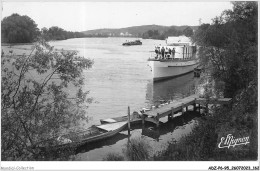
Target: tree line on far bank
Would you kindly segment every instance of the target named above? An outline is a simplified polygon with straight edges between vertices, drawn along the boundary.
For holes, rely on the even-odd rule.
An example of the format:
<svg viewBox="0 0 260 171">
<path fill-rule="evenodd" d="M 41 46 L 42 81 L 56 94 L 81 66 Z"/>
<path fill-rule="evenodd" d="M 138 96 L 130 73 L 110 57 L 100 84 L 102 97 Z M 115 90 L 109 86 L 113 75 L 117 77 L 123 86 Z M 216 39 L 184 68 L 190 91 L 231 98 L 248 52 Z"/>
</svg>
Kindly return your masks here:
<svg viewBox="0 0 260 171">
<path fill-rule="evenodd" d="M 159 39 L 163 40 L 170 36 L 179 36 L 184 35 L 188 37 L 191 37 L 193 34 L 193 29 L 190 27 L 189 26 L 187 27 L 183 30 L 178 30 L 173 26 L 171 27 L 167 30 L 163 32 L 159 32 L 158 30 L 149 30 L 145 32 L 141 35 L 142 38 L 147 39 Z"/>
<path fill-rule="evenodd" d="M 67 31 L 63 29 L 56 26 L 52 26 L 54 27 L 50 27 L 49 29 L 45 27 L 41 29 L 41 33 L 44 39 L 47 40 L 64 40 L 72 38 L 78 38 L 85 37 L 84 33 L 78 32 Z"/>
<path fill-rule="evenodd" d="M 22 16 L 18 14 L 11 14 L 13 15 L 4 18 L 1 23 L 2 28 L 1 29 L 1 36 L 2 34 L 1 42 L 4 43 L 31 43 L 35 41 L 38 36 L 42 36 L 45 40 L 64 40 L 72 38 L 77 38 L 86 37 L 85 33 L 67 31 L 63 29 L 56 26 L 50 27 L 49 29 L 44 27 L 40 30 L 34 20 L 27 16 L 26 15 Z"/>
</svg>

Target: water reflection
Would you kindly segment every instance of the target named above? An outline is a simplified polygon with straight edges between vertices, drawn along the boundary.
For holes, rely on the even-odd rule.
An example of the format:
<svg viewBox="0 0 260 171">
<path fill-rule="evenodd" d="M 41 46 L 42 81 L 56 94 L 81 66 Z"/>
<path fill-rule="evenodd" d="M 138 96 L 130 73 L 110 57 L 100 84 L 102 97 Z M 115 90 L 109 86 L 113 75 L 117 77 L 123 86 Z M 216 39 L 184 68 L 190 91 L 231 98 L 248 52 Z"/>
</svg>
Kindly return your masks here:
<svg viewBox="0 0 260 171">
<path fill-rule="evenodd" d="M 160 125 L 158 129 L 153 123 L 146 122 L 144 127 L 140 124 L 135 125 L 131 125 L 131 133 L 129 137 L 127 129 L 116 135 L 108 139 L 98 142 L 87 144 L 77 149 L 76 153 L 80 155 L 83 160 L 99 160 L 101 153 L 103 157 L 111 151 L 116 151 L 120 153 L 122 148 L 129 140 L 129 138 L 144 136 L 151 142 L 155 149 L 160 148 L 160 145 L 174 139 L 178 140 L 184 135 L 188 134 L 191 130 L 195 123 L 195 118 L 200 116 L 199 112 L 189 111 L 182 115 L 170 120 L 166 117 L 160 119 Z M 146 87 L 146 103 L 148 107 L 155 104 L 160 100 L 164 99 L 165 100 L 182 98 L 190 94 L 194 94 L 195 91 L 198 86 L 198 79 L 193 77 L 193 73 L 189 73 L 189 74 L 168 80 L 154 83 L 152 80 L 149 80 Z"/>
<path fill-rule="evenodd" d="M 128 138 L 128 135 L 126 134 L 119 133 L 114 136 L 110 138 L 106 139 L 102 141 L 98 141 L 93 143 L 88 143 L 76 149 L 76 154 L 78 153 L 82 153 L 90 151 L 95 149 L 102 148 L 104 146 L 108 146 L 112 145 L 121 140 Z"/>
<path fill-rule="evenodd" d="M 167 134 L 172 132 L 182 126 L 188 124 L 196 117 L 200 117 L 200 116 L 199 112 L 189 111 L 188 111 L 183 114 L 184 115 L 178 116 L 176 117 L 171 120 L 169 120 L 166 122 L 165 123 L 161 122 L 159 128 L 157 128 L 154 126 L 149 126 L 143 127 L 142 131 L 142 135 L 152 138 L 158 141 L 159 141 L 161 136 L 167 135 Z"/>
<path fill-rule="evenodd" d="M 193 73 L 189 73 L 187 74 L 182 76 L 167 80 L 158 82 L 153 82 L 151 79 L 147 84 L 147 89 L 146 96 L 147 102 L 148 100 L 150 104 L 154 104 L 158 102 L 158 100 L 166 100 L 177 99 L 185 97 L 191 94 L 194 94 L 196 89 L 198 85 L 198 79 L 194 77 Z"/>
</svg>

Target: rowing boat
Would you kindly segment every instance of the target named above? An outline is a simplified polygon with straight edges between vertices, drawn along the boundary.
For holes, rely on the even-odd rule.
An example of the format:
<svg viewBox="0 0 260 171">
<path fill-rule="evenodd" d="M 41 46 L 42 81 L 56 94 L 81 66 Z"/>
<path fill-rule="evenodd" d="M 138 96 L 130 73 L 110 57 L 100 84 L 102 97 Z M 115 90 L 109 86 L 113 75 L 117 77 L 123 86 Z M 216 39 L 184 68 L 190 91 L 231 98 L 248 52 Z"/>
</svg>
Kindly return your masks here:
<svg viewBox="0 0 260 171">
<path fill-rule="evenodd" d="M 108 124 L 120 122 L 126 121 L 127 123 L 128 119 L 128 116 L 120 116 L 118 117 L 111 118 L 105 119 L 100 119 L 101 124 Z M 138 123 L 142 121 L 141 116 L 141 114 L 137 112 L 133 112 L 132 116 L 131 114 L 130 117 L 130 123 L 133 124 Z"/>
<path fill-rule="evenodd" d="M 59 136 L 59 137 L 54 139 L 53 143 L 54 144 L 50 146 L 56 149 L 71 147 L 69 148 L 75 148 L 83 145 L 87 143 L 90 143 L 102 140 L 113 136 L 120 132 L 124 129 L 127 124 L 127 122 L 116 122 L 118 123 L 114 123 L 103 125 L 93 126 L 83 131 L 77 132 L 76 133 L 74 132 L 64 135 Z"/>
</svg>

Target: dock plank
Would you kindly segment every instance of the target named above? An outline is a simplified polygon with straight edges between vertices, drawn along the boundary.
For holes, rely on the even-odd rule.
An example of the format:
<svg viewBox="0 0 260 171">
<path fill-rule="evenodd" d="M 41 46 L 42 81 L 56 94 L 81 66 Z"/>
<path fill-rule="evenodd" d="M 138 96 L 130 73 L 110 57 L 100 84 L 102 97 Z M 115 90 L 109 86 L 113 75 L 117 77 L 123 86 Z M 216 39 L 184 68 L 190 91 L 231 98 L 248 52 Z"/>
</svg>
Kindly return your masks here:
<svg viewBox="0 0 260 171">
<path fill-rule="evenodd" d="M 109 124 L 102 125 L 98 125 L 97 127 L 104 130 L 108 131 L 112 131 L 118 129 L 119 127 L 123 127 L 122 126 L 127 124 L 127 122 L 118 122 Z"/>
<path fill-rule="evenodd" d="M 169 103 L 161 105 L 160 107 L 152 110 L 146 111 L 143 113 L 142 118 L 142 124 L 144 124 L 146 120 L 154 123 L 158 126 L 159 126 L 159 119 L 164 117 L 167 116 L 171 118 L 173 118 L 175 113 L 179 112 L 183 113 L 184 112 L 184 108 L 186 108 L 187 111 L 190 105 L 193 105 L 193 110 L 196 110 L 196 104 L 199 104 L 199 109 L 200 107 L 200 105 L 205 105 L 208 110 L 208 104 L 216 104 L 223 105 L 227 104 L 228 105 L 233 100 L 230 98 L 214 98 L 208 99 L 204 98 L 200 98 L 199 95 L 196 94 L 189 96 L 182 99 L 174 100 Z"/>
<path fill-rule="evenodd" d="M 198 104 L 203 104 L 201 105 L 208 104 L 229 104 L 231 102 L 232 98 L 225 98 L 211 99 L 199 98 L 194 101 Z"/>
<path fill-rule="evenodd" d="M 170 115 L 172 111 L 171 109 L 173 108 L 175 112 L 182 109 L 182 107 L 185 107 L 193 104 L 194 103 L 196 98 L 200 98 L 199 97 L 198 95 L 193 95 L 186 97 L 182 99 L 176 100 L 169 104 L 167 104 L 159 108 L 153 109 L 155 110 L 147 111 L 143 114 L 154 117 L 157 116 L 158 113 L 160 118 L 167 116 L 169 113 Z"/>
</svg>

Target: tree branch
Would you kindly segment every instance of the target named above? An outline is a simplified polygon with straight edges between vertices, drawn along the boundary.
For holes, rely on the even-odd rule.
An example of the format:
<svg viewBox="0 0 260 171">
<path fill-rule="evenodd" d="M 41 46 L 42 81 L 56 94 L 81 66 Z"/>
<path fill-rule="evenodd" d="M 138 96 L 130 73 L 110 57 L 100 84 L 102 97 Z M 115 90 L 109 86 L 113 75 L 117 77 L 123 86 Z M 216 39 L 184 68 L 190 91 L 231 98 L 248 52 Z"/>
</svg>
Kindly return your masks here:
<svg viewBox="0 0 260 171">
<path fill-rule="evenodd" d="M 44 87 L 45 87 L 48 82 L 52 77 L 57 70 L 60 66 L 58 66 L 52 73 L 47 76 L 46 77 L 43 82 L 40 90 L 39 91 L 39 92 L 37 96 L 34 104 L 30 112 L 29 111 L 29 116 L 33 113 L 35 109 L 38 102 L 39 98 L 42 93 L 41 92 Z"/>
<path fill-rule="evenodd" d="M 22 76 L 23 74 L 22 73 L 24 69 L 27 62 L 31 56 L 31 54 L 32 54 L 34 50 L 32 50 L 30 54 L 27 58 L 23 64 L 22 68 L 20 72 L 18 82 L 18 86 L 16 90 L 14 95 L 13 96 L 13 101 L 14 103 L 14 99 L 20 87 Z"/>
</svg>

